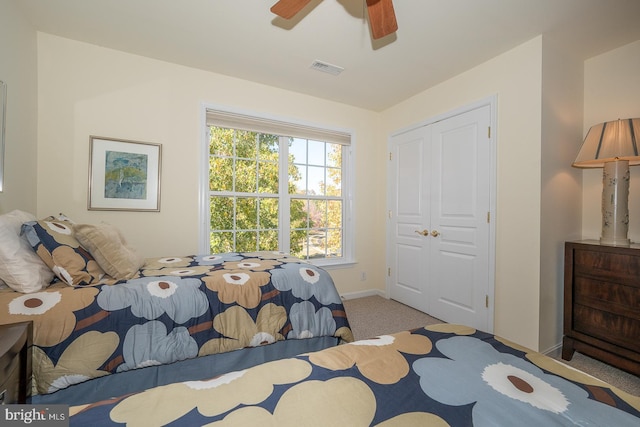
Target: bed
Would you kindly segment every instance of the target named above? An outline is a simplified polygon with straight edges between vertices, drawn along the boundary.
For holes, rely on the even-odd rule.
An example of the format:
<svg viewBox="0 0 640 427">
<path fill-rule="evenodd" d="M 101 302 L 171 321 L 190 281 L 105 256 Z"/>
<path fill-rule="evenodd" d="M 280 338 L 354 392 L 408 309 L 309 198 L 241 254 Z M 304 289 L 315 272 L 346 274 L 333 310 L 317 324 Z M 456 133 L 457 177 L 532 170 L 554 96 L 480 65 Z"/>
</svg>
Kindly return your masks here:
<svg viewBox="0 0 640 427">
<path fill-rule="evenodd" d="M 360 341 L 258 365 L 245 370 L 231 372 L 212 378 L 172 383 L 133 394 L 70 408 L 70 425 L 115 426 L 181 425 L 244 426 L 267 425 L 290 426 L 325 425 L 366 426 L 418 425 L 441 426 L 635 426 L 640 425 L 640 399 L 548 357 L 493 335 L 460 325 L 441 324 Z"/>
<path fill-rule="evenodd" d="M 231 253 L 141 259 L 112 226 L 76 224 L 65 218 L 48 217 L 40 221 L 20 212 L 12 216 L 13 228 L 20 223 L 19 245 L 35 253 L 46 268 L 16 278 L 7 274 L 2 259 L 21 263 L 28 254 L 6 257 L 9 245 L 1 235 L 0 273 L 10 287 L 0 290 L 0 324 L 33 321 L 33 403 L 54 403 L 75 404 L 143 389 L 203 374 L 216 375 L 267 361 L 350 342 L 353 338 L 341 299 L 329 274 L 324 270 L 280 252 Z M 0 234 L 7 217 L 0 218 Z M 33 284 L 33 277 L 39 275 L 39 282 Z"/>
</svg>

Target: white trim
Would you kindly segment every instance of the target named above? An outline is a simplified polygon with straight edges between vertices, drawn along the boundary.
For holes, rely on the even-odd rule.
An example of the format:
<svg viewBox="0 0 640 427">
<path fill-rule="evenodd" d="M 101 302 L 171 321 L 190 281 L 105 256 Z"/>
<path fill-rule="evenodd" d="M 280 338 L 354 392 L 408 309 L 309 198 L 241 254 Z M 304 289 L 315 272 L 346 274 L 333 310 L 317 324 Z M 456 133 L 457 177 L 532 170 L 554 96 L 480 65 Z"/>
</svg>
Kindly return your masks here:
<svg viewBox="0 0 640 427">
<path fill-rule="evenodd" d="M 239 129 L 267 134 L 272 134 L 282 136 L 298 137 L 345 145 L 349 145 L 351 141 L 351 134 L 345 131 L 328 129 L 327 128 L 292 122 L 267 118 L 257 115 L 250 115 L 237 113 L 224 110 L 215 109 L 208 109 L 206 114 L 208 125 L 233 129 Z"/>
<path fill-rule="evenodd" d="M 497 101 L 497 95 L 493 95 L 463 106 L 461 106 L 447 112 L 425 119 L 424 120 L 399 129 L 391 133 L 388 138 L 389 144 L 392 137 L 408 132 L 415 129 L 447 119 L 479 108 L 487 105 L 491 106 L 491 118 L 494 119 L 495 108 Z M 492 136 L 491 140 L 493 140 Z"/>
<path fill-rule="evenodd" d="M 352 128 L 346 128 L 328 125 L 321 123 L 287 117 L 268 113 L 236 108 L 231 106 L 217 104 L 203 103 L 205 121 L 203 122 L 206 127 L 207 119 L 207 110 L 213 111 L 226 112 L 232 115 L 260 119 L 265 122 L 279 123 L 293 125 L 297 126 L 302 129 L 311 129 L 319 131 L 326 131 L 327 134 L 335 134 L 350 135 L 353 141 L 354 132 Z M 328 140 L 325 142 L 334 142 Z M 286 135 L 289 136 L 296 136 L 294 135 Z"/>
<path fill-rule="evenodd" d="M 559 343 L 544 351 L 540 351 L 540 353 L 553 358 L 556 359 L 560 357 L 562 348 L 562 343 Z"/>
<path fill-rule="evenodd" d="M 491 218 L 489 226 L 490 227 L 489 238 L 489 285 L 488 289 L 489 305 L 488 323 L 489 327 L 487 332 L 493 333 L 494 329 L 495 303 L 496 246 L 496 226 L 498 218 L 497 211 L 497 151 L 498 133 L 497 118 L 498 98 L 496 93 L 482 101 L 486 105 L 490 105 L 490 119 L 491 127 L 490 142 L 491 146 L 490 159 L 490 212 Z"/>
<path fill-rule="evenodd" d="M 198 220 L 199 224 L 198 243 L 198 254 L 206 254 L 210 252 L 210 243 L 208 237 L 210 233 L 210 223 L 207 221 L 209 217 L 208 210 L 208 199 L 207 194 L 209 186 L 209 179 L 208 174 L 204 171 L 208 171 L 209 149 L 209 142 L 210 134 L 208 126 L 206 126 L 206 113 L 207 109 L 204 103 L 200 110 L 200 119 L 202 134 L 201 139 L 201 143 L 199 167 L 199 179 L 198 202 L 199 207 Z"/>
<path fill-rule="evenodd" d="M 341 294 L 341 298 L 344 300 L 349 300 L 366 297 L 373 296 L 379 296 L 386 299 L 389 299 L 388 294 L 381 290 L 375 289 L 369 289 L 371 290 L 360 291 Z"/>
<path fill-rule="evenodd" d="M 291 200 L 291 196 L 288 191 L 288 168 L 280 168 L 279 173 L 279 202 L 283 201 L 290 206 Z M 284 209 L 278 217 L 279 222 L 278 223 L 279 230 L 283 230 L 288 222 L 290 224 L 290 209 Z M 280 154 L 283 156 L 289 157 L 289 149 L 287 145 Z M 282 139 L 287 137 L 280 136 L 278 140 L 280 145 L 282 143 Z M 279 243 L 282 243 L 283 236 L 279 235 Z"/>
</svg>

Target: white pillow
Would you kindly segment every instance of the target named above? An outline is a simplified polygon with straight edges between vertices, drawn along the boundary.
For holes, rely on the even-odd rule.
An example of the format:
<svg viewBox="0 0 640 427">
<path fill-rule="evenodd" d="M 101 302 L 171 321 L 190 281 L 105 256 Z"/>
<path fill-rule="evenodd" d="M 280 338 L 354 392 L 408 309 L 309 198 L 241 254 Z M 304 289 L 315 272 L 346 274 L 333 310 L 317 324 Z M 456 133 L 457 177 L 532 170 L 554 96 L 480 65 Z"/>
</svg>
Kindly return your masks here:
<svg viewBox="0 0 640 427">
<path fill-rule="evenodd" d="M 15 210 L 0 216 L 0 279 L 5 282 L 8 286 L 16 291 L 24 293 L 31 293 L 39 291 L 47 287 L 53 279 L 53 273 L 35 252 L 25 237 L 21 235 L 22 223 L 37 220 L 31 213 Z"/>
</svg>

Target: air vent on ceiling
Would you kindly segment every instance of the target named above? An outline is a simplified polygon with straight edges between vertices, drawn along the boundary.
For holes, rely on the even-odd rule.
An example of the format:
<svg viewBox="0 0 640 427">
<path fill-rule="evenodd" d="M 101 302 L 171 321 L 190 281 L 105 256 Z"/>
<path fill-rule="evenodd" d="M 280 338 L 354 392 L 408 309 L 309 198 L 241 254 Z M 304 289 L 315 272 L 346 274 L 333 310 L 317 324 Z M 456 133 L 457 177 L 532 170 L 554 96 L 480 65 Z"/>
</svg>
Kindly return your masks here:
<svg viewBox="0 0 640 427">
<path fill-rule="evenodd" d="M 321 61 L 317 60 L 314 60 L 310 67 L 310 68 L 327 73 L 334 75 L 339 75 L 344 69 L 344 68 Z"/>
</svg>

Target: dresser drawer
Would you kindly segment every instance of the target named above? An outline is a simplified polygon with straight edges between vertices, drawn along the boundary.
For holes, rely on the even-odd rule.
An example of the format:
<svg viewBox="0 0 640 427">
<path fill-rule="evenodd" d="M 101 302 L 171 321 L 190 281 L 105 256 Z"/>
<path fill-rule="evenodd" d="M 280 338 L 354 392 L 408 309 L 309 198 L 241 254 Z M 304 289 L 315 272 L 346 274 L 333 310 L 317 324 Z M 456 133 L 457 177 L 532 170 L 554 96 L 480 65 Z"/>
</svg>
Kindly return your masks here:
<svg viewBox="0 0 640 427">
<path fill-rule="evenodd" d="M 576 275 L 574 278 L 573 291 L 573 304 L 585 305 L 640 320 L 640 291 L 637 287 L 609 281 L 597 280 L 591 278 Z"/>
<path fill-rule="evenodd" d="M 587 248 L 579 248 L 574 250 L 573 259 L 573 268 L 575 277 L 589 277 L 606 281 L 611 281 L 640 289 L 640 257 L 632 254 L 617 253 L 605 251 L 598 251 Z"/>
<path fill-rule="evenodd" d="M 640 320 L 624 316 L 608 311 L 601 310 L 586 306 L 580 305 L 575 305 L 573 311 L 574 317 L 573 328 L 575 332 L 584 334 L 636 352 L 640 352 Z"/>
</svg>

